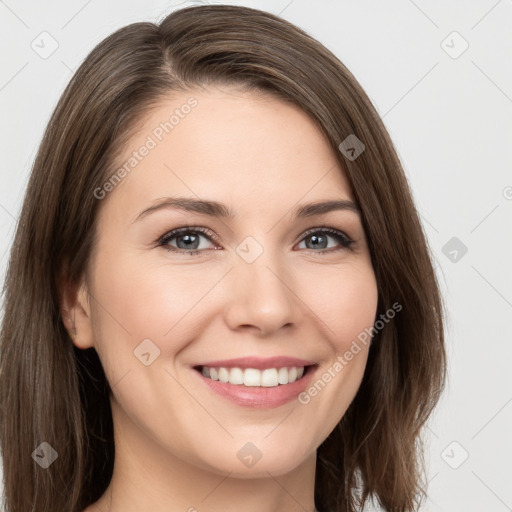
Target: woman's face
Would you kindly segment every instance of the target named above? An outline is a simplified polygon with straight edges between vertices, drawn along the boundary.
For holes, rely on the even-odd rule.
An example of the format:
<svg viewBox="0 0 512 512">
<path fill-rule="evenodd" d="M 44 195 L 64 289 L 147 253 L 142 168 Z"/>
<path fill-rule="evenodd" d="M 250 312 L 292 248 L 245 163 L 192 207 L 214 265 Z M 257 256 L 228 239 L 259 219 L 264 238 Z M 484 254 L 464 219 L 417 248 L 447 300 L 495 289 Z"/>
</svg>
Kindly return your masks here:
<svg viewBox="0 0 512 512">
<path fill-rule="evenodd" d="M 86 291 L 81 289 L 83 313 L 77 317 L 78 347 L 95 346 L 110 384 L 117 454 L 128 450 L 146 470 L 181 460 L 204 470 L 245 478 L 284 474 L 303 463 L 314 452 L 341 419 L 358 390 L 367 360 L 368 344 L 353 343 L 361 332 L 373 325 L 377 307 L 377 287 L 361 218 L 353 208 L 304 208 L 309 204 L 330 201 L 354 202 L 353 194 L 331 147 L 312 120 L 298 108 L 267 95 L 228 88 L 213 88 L 173 94 L 153 112 L 127 146 L 112 174 L 117 175 L 96 194 L 101 199 L 95 248 L 91 257 Z M 180 198 L 181 206 L 164 202 Z"/>
</svg>

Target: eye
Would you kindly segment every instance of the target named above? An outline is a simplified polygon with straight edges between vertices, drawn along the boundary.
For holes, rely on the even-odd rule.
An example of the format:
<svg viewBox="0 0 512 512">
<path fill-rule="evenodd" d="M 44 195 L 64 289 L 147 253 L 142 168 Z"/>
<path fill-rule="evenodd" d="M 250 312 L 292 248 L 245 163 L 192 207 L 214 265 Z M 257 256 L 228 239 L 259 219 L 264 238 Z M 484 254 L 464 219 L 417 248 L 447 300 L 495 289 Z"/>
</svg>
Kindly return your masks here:
<svg viewBox="0 0 512 512">
<path fill-rule="evenodd" d="M 216 238 L 213 232 L 206 228 L 200 227 L 196 227 L 192 228 L 188 227 L 184 227 L 173 230 L 165 235 L 159 240 L 158 245 L 163 246 L 170 251 L 181 253 L 186 253 L 192 255 L 199 255 L 205 248 L 206 250 L 205 244 L 201 244 L 201 238 L 208 240 L 214 239 Z M 170 243 L 175 240 L 176 242 L 176 247 Z"/>
<path fill-rule="evenodd" d="M 158 246 L 162 246 L 169 251 L 179 253 L 199 256 L 208 249 L 208 244 L 214 241 L 220 245 L 215 234 L 207 228 L 201 227 L 182 227 L 173 230 L 164 235 L 158 242 Z M 304 234 L 299 245 L 305 244 L 305 248 L 319 254 L 329 254 L 341 250 L 353 250 L 351 247 L 354 242 L 343 232 L 333 228 L 321 226 L 311 229 Z M 337 241 L 334 245 L 329 239 Z M 205 243 L 201 243 L 201 239 L 207 240 Z M 219 249 L 219 247 L 213 246 L 213 249 Z"/>
<path fill-rule="evenodd" d="M 319 228 L 317 227 L 305 233 L 302 240 L 299 245 L 303 243 L 306 245 L 305 249 L 311 249 L 320 254 L 325 254 L 344 249 L 352 250 L 351 246 L 354 242 L 344 233 L 335 229 L 326 227 Z M 329 244 L 329 238 L 336 240 L 337 244 L 342 246 L 337 248 L 335 244 Z M 319 251 L 315 249 L 330 249 Z M 310 246 L 307 248 L 308 242 Z"/>
</svg>

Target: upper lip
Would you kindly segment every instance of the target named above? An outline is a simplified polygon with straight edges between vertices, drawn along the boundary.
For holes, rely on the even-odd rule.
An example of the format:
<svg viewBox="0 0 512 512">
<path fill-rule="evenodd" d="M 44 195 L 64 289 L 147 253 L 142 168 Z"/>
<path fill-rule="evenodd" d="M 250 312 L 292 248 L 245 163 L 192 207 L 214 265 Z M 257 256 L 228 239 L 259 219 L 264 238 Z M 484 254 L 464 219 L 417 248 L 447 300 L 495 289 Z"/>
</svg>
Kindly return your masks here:
<svg viewBox="0 0 512 512">
<path fill-rule="evenodd" d="M 218 367 L 233 368 L 231 367 L 262 369 L 289 367 L 303 367 L 317 364 L 313 361 L 305 360 L 292 357 L 283 356 L 279 356 L 268 358 L 254 357 L 249 356 L 226 360 L 219 360 L 206 362 L 199 364 L 193 366 L 198 367 L 204 366 L 217 368 Z"/>
</svg>

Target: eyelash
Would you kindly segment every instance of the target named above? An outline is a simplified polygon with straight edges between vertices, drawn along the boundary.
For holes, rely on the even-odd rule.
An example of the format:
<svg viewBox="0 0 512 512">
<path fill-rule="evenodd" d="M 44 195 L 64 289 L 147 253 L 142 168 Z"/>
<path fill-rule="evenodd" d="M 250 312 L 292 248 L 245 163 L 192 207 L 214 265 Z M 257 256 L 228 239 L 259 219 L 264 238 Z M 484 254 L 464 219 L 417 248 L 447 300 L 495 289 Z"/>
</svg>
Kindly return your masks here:
<svg viewBox="0 0 512 512">
<path fill-rule="evenodd" d="M 199 256 L 206 250 L 193 249 L 195 250 L 187 250 L 175 248 L 171 246 L 166 247 L 170 240 L 182 234 L 196 233 L 200 233 L 204 235 L 212 241 L 219 243 L 214 233 L 209 229 L 201 227 L 185 227 L 172 230 L 159 239 L 158 246 L 162 246 L 168 250 L 176 253 L 189 254 L 192 256 Z M 340 250 L 348 250 L 353 251 L 352 244 L 355 242 L 349 238 L 345 233 L 327 226 L 320 226 L 309 230 L 304 233 L 300 241 L 301 242 L 308 236 L 312 234 L 325 233 L 336 239 L 343 247 L 326 249 L 317 251 L 312 249 L 306 249 L 324 255 L 328 253 L 336 252 Z"/>
</svg>

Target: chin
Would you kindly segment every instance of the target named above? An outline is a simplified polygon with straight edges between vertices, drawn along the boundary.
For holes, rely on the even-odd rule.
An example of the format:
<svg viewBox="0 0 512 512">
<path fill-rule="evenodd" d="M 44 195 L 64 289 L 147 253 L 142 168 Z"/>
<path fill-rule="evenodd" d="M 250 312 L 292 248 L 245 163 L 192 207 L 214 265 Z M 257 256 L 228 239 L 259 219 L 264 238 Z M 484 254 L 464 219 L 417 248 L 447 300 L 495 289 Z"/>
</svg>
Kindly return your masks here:
<svg viewBox="0 0 512 512">
<path fill-rule="evenodd" d="M 240 448 L 238 442 L 235 448 L 227 447 L 222 457 L 217 454 L 212 454 L 211 459 L 206 461 L 203 457 L 202 465 L 210 471 L 224 475 L 228 474 L 232 478 L 246 479 L 267 478 L 271 475 L 276 476 L 286 475 L 308 461 L 311 456 L 316 456 L 316 449 L 312 449 L 309 453 L 305 453 L 298 447 L 288 444 L 284 447 L 277 448 L 270 443 L 265 447 L 257 448 L 258 443 L 245 442 Z M 265 443 L 259 443 L 260 447 Z"/>
</svg>

